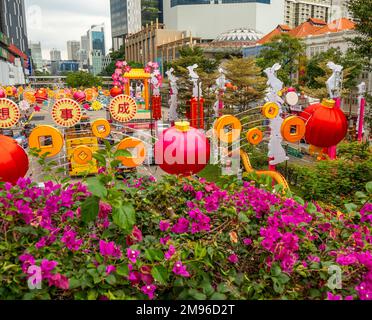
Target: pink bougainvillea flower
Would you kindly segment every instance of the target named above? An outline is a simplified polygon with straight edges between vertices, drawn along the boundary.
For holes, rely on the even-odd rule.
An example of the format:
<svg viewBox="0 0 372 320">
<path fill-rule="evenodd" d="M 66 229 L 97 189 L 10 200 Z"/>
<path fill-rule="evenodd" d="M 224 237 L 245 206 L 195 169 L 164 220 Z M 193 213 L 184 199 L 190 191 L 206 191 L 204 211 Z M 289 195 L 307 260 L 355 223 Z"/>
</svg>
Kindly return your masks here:
<svg viewBox="0 0 372 320">
<path fill-rule="evenodd" d="M 327 292 L 327 300 L 342 300 L 342 296 L 340 295 L 334 295 L 330 292 Z"/>
<path fill-rule="evenodd" d="M 117 61 L 115 65 L 117 68 L 122 68 L 124 66 L 124 62 L 122 61 Z"/>
<path fill-rule="evenodd" d="M 149 285 L 143 286 L 141 289 L 142 292 L 148 296 L 150 300 L 154 299 L 156 287 L 156 286 L 151 284 Z"/>
<path fill-rule="evenodd" d="M 130 246 L 137 243 L 141 242 L 143 240 L 143 236 L 141 230 L 136 226 L 134 226 L 131 234 L 127 236 L 126 241 L 127 245 Z"/>
<path fill-rule="evenodd" d="M 50 261 L 46 259 L 43 259 L 40 266 L 42 273 L 43 278 L 46 279 L 50 278 L 52 276 L 51 271 L 53 271 L 56 267 L 58 264 L 58 262 L 56 261 Z"/>
<path fill-rule="evenodd" d="M 80 248 L 83 242 L 83 240 L 82 239 L 78 240 L 77 237 L 76 239 L 77 233 L 67 228 L 64 233 L 61 239 L 61 242 L 63 242 L 69 250 L 74 251 L 78 251 Z"/>
<path fill-rule="evenodd" d="M 127 256 L 130 261 L 135 264 L 137 261 L 138 256 L 140 255 L 140 251 L 136 250 L 133 250 L 129 248 L 127 250 Z"/>
<path fill-rule="evenodd" d="M 70 289 L 69 288 L 69 279 L 65 276 L 58 273 L 57 274 L 50 276 L 48 280 L 49 280 L 49 286 L 54 286 L 61 289 L 66 290 Z"/>
<path fill-rule="evenodd" d="M 25 253 L 19 257 L 19 259 L 22 263 L 22 269 L 24 273 L 27 273 L 28 268 L 33 265 L 35 265 L 35 260 L 33 256 L 31 254 Z"/>
<path fill-rule="evenodd" d="M 236 254 L 232 254 L 228 257 L 228 261 L 234 264 L 238 263 L 239 259 L 237 255 Z"/>
<path fill-rule="evenodd" d="M 249 238 L 245 238 L 243 241 L 244 245 L 248 246 L 252 244 L 254 242 Z"/>
<path fill-rule="evenodd" d="M 171 231 L 177 234 L 180 234 L 188 232 L 189 228 L 190 221 L 185 218 L 181 217 L 182 218 L 179 218 L 176 224 L 172 227 Z"/>
<path fill-rule="evenodd" d="M 166 252 L 164 256 L 166 260 L 170 260 L 172 256 L 176 253 L 176 250 L 174 246 L 172 245 L 170 245 L 169 248 L 170 249 Z"/>
<path fill-rule="evenodd" d="M 107 275 L 111 274 L 111 273 L 116 271 L 116 267 L 112 265 L 109 265 L 107 266 L 105 271 Z"/>
<path fill-rule="evenodd" d="M 106 242 L 102 240 L 100 240 L 99 245 L 100 249 L 100 253 L 101 255 L 106 257 L 121 258 L 122 254 L 120 248 L 113 242 Z"/>
<path fill-rule="evenodd" d="M 162 232 L 166 232 L 170 227 L 170 224 L 168 220 L 162 220 L 161 222 L 160 220 L 159 227 Z"/>
<path fill-rule="evenodd" d="M 177 261 L 174 265 L 173 270 L 172 270 L 174 274 L 179 275 L 183 277 L 190 277 L 190 275 L 188 271 L 187 270 L 186 266 L 183 265 L 181 261 Z"/>
<path fill-rule="evenodd" d="M 129 272 L 128 279 L 131 282 L 132 286 L 140 283 L 141 279 L 141 273 L 136 271 L 132 271 L 134 272 Z"/>
<path fill-rule="evenodd" d="M 168 236 L 161 238 L 160 237 L 160 242 L 162 245 L 166 245 L 170 239 L 170 238 L 169 234 Z"/>
</svg>

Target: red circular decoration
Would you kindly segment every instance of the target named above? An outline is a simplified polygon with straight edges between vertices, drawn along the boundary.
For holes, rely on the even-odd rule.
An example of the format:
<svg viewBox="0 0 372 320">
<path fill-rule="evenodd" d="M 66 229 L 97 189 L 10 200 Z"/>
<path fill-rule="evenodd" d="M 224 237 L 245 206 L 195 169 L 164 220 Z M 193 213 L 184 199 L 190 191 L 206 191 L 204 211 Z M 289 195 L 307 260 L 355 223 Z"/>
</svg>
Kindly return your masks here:
<svg viewBox="0 0 372 320">
<path fill-rule="evenodd" d="M 15 140 L 10 138 L 6 136 L 0 135 L 0 181 L 7 182 L 14 184 L 16 183 L 18 179 L 25 176 L 28 170 L 29 166 L 28 156 L 24 150 Z"/>
<path fill-rule="evenodd" d="M 155 160 L 162 170 L 170 174 L 188 176 L 196 174 L 205 168 L 209 161 L 210 157 L 210 145 L 208 140 L 204 134 L 195 128 L 188 128 L 184 131 L 176 128 L 175 126 L 164 131 L 159 138 L 155 145 Z"/>
<path fill-rule="evenodd" d="M 126 122 L 131 120 L 136 116 L 137 112 L 137 108 L 136 101 L 131 97 L 127 95 L 119 95 L 112 99 L 112 100 L 109 107 L 109 110 L 113 119 L 119 122 Z"/>
<path fill-rule="evenodd" d="M 20 112 L 17 104 L 11 100 L 4 98 L 0 98 L 0 128 L 8 128 L 12 127 L 17 124 L 20 118 L 21 114 Z"/>
<path fill-rule="evenodd" d="M 65 127 L 71 127 L 75 125 L 80 122 L 82 115 L 81 111 L 80 106 L 75 100 L 63 98 L 56 101 L 52 109 L 52 118 L 55 123 L 60 126 Z"/>
<path fill-rule="evenodd" d="M 113 98 L 121 94 L 122 94 L 123 91 L 118 87 L 117 86 L 113 87 L 110 91 L 111 98 L 112 96 Z"/>
<path fill-rule="evenodd" d="M 302 112 L 300 116 L 307 121 L 305 139 L 310 144 L 319 147 L 327 148 L 336 145 L 343 140 L 347 133 L 348 126 L 346 117 L 341 109 L 328 106 L 320 103 L 318 104 L 311 105 Z"/>
<path fill-rule="evenodd" d="M 44 101 L 48 100 L 48 95 L 46 90 L 44 89 L 40 89 L 38 90 L 37 90 L 35 94 L 36 102 L 39 104 L 43 103 Z"/>
</svg>

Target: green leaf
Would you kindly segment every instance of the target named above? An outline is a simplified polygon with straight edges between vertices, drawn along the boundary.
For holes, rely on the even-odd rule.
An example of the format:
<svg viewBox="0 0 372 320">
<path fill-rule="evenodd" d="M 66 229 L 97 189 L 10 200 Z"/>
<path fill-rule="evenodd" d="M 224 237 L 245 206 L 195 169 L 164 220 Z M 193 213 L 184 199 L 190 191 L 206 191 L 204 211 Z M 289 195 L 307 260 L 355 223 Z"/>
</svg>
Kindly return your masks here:
<svg viewBox="0 0 372 320">
<path fill-rule="evenodd" d="M 107 196 L 107 190 L 105 186 L 100 181 L 97 177 L 92 177 L 87 179 L 88 189 L 92 194 L 100 198 L 103 198 Z"/>
<path fill-rule="evenodd" d="M 239 220 L 240 221 L 244 223 L 248 223 L 249 221 L 248 217 L 242 212 L 240 212 L 238 216 Z"/>
<path fill-rule="evenodd" d="M 155 280 L 159 282 L 161 284 L 166 285 L 168 280 L 169 276 L 168 270 L 164 267 L 160 265 L 159 266 L 155 266 L 152 268 L 151 273 Z"/>
<path fill-rule="evenodd" d="M 282 285 L 276 278 L 272 278 L 273 282 L 274 291 L 279 294 L 283 293 L 284 289 L 283 283 Z"/>
<path fill-rule="evenodd" d="M 163 261 L 164 259 L 164 254 L 162 250 L 158 249 L 146 249 L 145 251 L 145 255 L 148 260 L 152 262 L 155 261 Z"/>
<path fill-rule="evenodd" d="M 98 215 L 99 211 L 99 198 L 95 196 L 90 196 L 92 197 L 89 197 L 82 203 L 81 208 L 81 218 L 83 222 L 87 223 L 95 221 Z"/>
<path fill-rule="evenodd" d="M 189 289 L 188 292 L 188 294 L 192 297 L 197 300 L 206 300 L 206 295 L 200 292 L 195 289 Z"/>
<path fill-rule="evenodd" d="M 121 228 L 125 231 L 129 233 L 132 229 L 135 224 L 136 220 L 136 215 L 135 211 L 133 207 L 130 203 L 123 203 L 118 207 L 114 207 L 112 213 L 113 220 L 116 225 Z"/>
<path fill-rule="evenodd" d="M 111 285 L 115 285 L 116 283 L 116 279 L 115 275 L 111 274 L 110 275 L 106 277 L 106 282 Z"/>
<path fill-rule="evenodd" d="M 131 151 L 130 153 L 128 150 L 124 149 L 121 149 L 117 150 L 114 154 L 115 159 L 117 157 L 132 157 Z"/>
<path fill-rule="evenodd" d="M 307 203 L 306 211 L 311 214 L 312 213 L 313 213 L 317 212 L 317 208 L 313 203 L 309 202 L 310 203 Z"/>
<path fill-rule="evenodd" d="M 94 290 L 90 290 L 88 291 L 87 300 L 97 300 L 98 296 L 98 292 Z"/>
<path fill-rule="evenodd" d="M 277 264 L 273 264 L 272 268 L 271 269 L 271 275 L 276 277 L 280 275 L 282 272 L 282 271 L 279 265 Z"/>
<path fill-rule="evenodd" d="M 225 300 L 227 299 L 226 295 L 221 293 L 215 292 L 210 298 L 210 300 Z"/>
<path fill-rule="evenodd" d="M 364 193 L 359 191 L 355 193 L 355 196 L 359 199 L 364 199 L 368 196 Z"/>
<path fill-rule="evenodd" d="M 372 194 L 372 181 L 371 181 L 367 183 L 366 186 L 366 191 L 370 194 Z"/>
<path fill-rule="evenodd" d="M 93 156 L 94 159 L 96 159 L 99 165 L 100 166 L 102 167 L 106 166 L 106 160 L 105 158 L 102 154 L 98 153 L 94 153 Z"/>
<path fill-rule="evenodd" d="M 121 276 L 125 276 L 124 277 L 128 276 L 129 272 L 129 269 L 127 265 L 123 265 L 117 268 L 117 274 Z"/>
<path fill-rule="evenodd" d="M 348 213 L 355 212 L 358 208 L 358 206 L 352 203 L 348 203 L 350 204 L 345 204 L 345 207 L 348 212 Z"/>
</svg>

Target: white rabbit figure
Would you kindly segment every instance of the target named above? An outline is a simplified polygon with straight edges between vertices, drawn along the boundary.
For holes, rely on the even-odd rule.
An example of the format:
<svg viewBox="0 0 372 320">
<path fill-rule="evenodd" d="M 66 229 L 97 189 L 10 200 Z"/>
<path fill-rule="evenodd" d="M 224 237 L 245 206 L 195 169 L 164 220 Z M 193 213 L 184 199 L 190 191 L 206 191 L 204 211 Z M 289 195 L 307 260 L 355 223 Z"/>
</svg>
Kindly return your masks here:
<svg viewBox="0 0 372 320">
<path fill-rule="evenodd" d="M 166 73 L 170 83 L 171 93 L 169 101 L 170 110 L 169 111 L 169 120 L 172 121 L 176 121 L 178 117 L 177 113 L 178 99 L 178 89 L 177 82 L 178 78 L 173 74 L 174 70 L 173 68 L 170 68 Z"/>
<path fill-rule="evenodd" d="M 196 73 L 194 69 L 195 69 L 199 66 L 197 64 L 193 64 L 195 65 L 189 66 L 187 68 L 189 72 L 189 76 L 191 80 L 193 83 L 193 96 L 194 98 L 198 98 L 199 96 L 199 90 L 198 83 L 199 77 L 197 73 Z M 200 91 L 200 95 L 201 97 L 201 93 Z"/>
<path fill-rule="evenodd" d="M 270 161 L 270 165 L 276 165 L 285 161 L 289 159 L 286 155 L 286 153 L 281 143 L 282 143 L 283 139 L 280 131 L 283 120 L 280 116 L 275 117 L 277 118 L 272 119 L 270 123 L 271 133 L 270 139 L 268 147 L 269 147 L 269 152 L 268 156 L 274 159 Z"/>
<path fill-rule="evenodd" d="M 276 93 L 280 91 L 283 87 L 283 82 L 277 78 L 277 71 L 281 69 L 281 65 L 279 63 L 275 63 L 271 68 L 268 68 L 264 70 L 264 71 L 268 78 L 268 80 L 267 84 L 270 86 L 271 90 L 275 92 Z"/>
<path fill-rule="evenodd" d="M 330 98 L 335 98 L 340 96 L 340 92 L 342 84 L 342 79 L 343 73 L 342 75 L 343 66 L 339 65 L 337 65 L 331 61 L 327 63 L 327 67 L 333 71 L 333 72 L 330 78 L 326 81 L 326 85 L 329 93 Z"/>
<path fill-rule="evenodd" d="M 160 84 L 156 74 L 152 74 L 151 77 L 151 82 L 153 90 L 153 95 L 156 96 L 160 96 Z"/>
</svg>

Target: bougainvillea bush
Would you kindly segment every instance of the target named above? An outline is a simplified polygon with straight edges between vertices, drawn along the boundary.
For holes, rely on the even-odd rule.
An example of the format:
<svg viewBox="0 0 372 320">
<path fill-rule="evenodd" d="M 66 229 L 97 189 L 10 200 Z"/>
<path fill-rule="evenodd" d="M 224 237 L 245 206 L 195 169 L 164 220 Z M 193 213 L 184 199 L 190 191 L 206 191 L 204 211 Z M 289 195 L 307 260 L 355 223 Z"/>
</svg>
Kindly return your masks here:
<svg viewBox="0 0 372 320">
<path fill-rule="evenodd" d="M 49 181 L 40 187 L 27 179 L 20 179 L 16 185 L 0 184 L 0 280 L 0 299 L 307 299 L 372 299 L 372 204 L 368 203 L 368 194 L 359 192 L 359 196 L 364 204 L 359 208 L 355 205 L 348 206 L 343 213 L 323 209 L 315 203 L 304 203 L 300 198 L 292 199 L 257 188 L 249 182 L 233 182 L 225 190 L 203 180 L 168 177 L 158 181 L 150 177 L 117 181 L 104 168 L 99 175 L 88 179 L 88 188 L 82 183 L 57 184 Z M 341 268 L 342 288 L 333 280 L 329 270 Z"/>
</svg>

